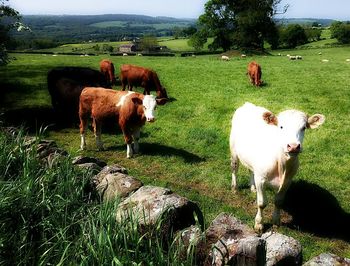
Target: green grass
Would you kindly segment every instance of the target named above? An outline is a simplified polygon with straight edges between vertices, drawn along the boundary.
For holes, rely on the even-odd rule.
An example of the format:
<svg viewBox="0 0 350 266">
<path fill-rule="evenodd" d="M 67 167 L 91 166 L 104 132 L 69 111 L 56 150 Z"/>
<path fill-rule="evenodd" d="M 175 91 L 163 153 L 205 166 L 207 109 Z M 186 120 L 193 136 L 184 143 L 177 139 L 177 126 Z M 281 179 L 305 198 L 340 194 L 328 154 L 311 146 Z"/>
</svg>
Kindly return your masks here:
<svg viewBox="0 0 350 266">
<path fill-rule="evenodd" d="M 231 212 L 251 226 L 256 212 L 255 197 L 248 189 L 248 171 L 241 167 L 238 180 L 241 191 L 234 195 L 230 190 L 230 157 L 228 143 L 231 117 L 235 109 L 247 101 L 263 106 L 276 113 L 288 108 L 300 109 L 310 114 L 321 113 L 326 116 L 326 123 L 320 128 L 306 133 L 303 152 L 300 156 L 301 166 L 294 181 L 305 181 L 313 186 L 322 188 L 329 197 L 334 197 L 343 211 L 350 214 L 350 187 L 348 183 L 350 168 L 349 142 L 350 128 L 348 121 L 350 106 L 350 89 L 348 79 L 350 71 L 350 64 L 344 60 L 349 57 L 350 51 L 348 47 L 342 48 L 322 48 L 322 55 L 318 55 L 319 49 L 312 49 L 293 51 L 276 51 L 270 56 L 256 56 L 243 59 L 236 57 L 227 62 L 219 61 L 219 55 L 183 58 L 179 57 L 166 58 L 160 57 L 119 57 L 111 58 L 118 70 L 121 64 L 128 63 L 150 67 L 157 71 L 161 80 L 173 101 L 158 108 L 156 122 L 145 126 L 142 131 L 140 144 L 141 154 L 133 159 L 126 159 L 126 148 L 121 134 L 103 134 L 106 151 L 97 152 L 92 134 L 88 134 L 87 151 L 80 154 L 98 157 L 112 163 L 118 163 L 129 169 L 130 174 L 139 178 L 146 184 L 153 184 L 168 187 L 180 194 L 198 202 L 208 223 L 222 211 Z M 52 67 L 62 65 L 74 65 L 87 66 L 98 69 L 98 63 L 104 56 L 89 57 L 22 55 L 15 55 L 17 59 L 6 67 L 0 69 L 0 75 L 9 88 L 3 94 L 1 105 L 7 110 L 23 108 L 32 109 L 38 106 L 49 106 L 49 98 L 46 88 L 46 73 Z M 343 256 L 350 257 L 350 244 L 331 235 L 324 236 L 296 227 L 282 226 L 276 230 L 296 238 L 303 244 L 304 261 L 322 252 L 331 252 Z M 61 146 L 73 154 L 78 154 L 80 140 L 78 126 L 57 131 L 51 130 L 47 132 L 49 138 L 56 140 Z M 261 64 L 265 86 L 258 89 L 250 85 L 245 74 L 247 65 L 252 59 Z M 285 54 L 301 54 L 304 60 L 291 61 L 285 56 L 277 56 L 278 52 Z M 270 204 L 265 212 L 266 222 L 270 222 L 272 210 L 271 194 L 269 194 Z M 282 222 L 287 223 L 291 221 L 291 217 L 284 212 Z M 329 63 L 323 63 L 321 59 L 328 59 Z M 325 216 L 330 215 L 325 208 Z"/>
</svg>

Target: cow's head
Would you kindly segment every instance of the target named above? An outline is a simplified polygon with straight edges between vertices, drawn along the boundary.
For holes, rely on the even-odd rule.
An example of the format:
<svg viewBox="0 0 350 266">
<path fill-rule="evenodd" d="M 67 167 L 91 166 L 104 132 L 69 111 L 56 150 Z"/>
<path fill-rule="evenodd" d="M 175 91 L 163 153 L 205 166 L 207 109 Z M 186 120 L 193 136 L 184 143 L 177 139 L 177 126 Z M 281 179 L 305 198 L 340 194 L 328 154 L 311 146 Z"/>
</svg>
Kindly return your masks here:
<svg viewBox="0 0 350 266">
<path fill-rule="evenodd" d="M 157 102 L 155 96 L 151 95 L 145 95 L 142 100 L 136 97 L 132 99 L 135 104 L 142 104 L 144 116 L 145 116 L 147 122 L 154 122 L 155 120 L 155 116 L 154 112 L 156 108 L 157 104 Z"/>
<path fill-rule="evenodd" d="M 161 89 L 159 90 L 157 90 L 156 95 L 157 93 L 157 98 L 162 99 L 168 99 L 168 98 L 167 94 L 166 89 L 165 87 L 161 87 Z"/>
<path fill-rule="evenodd" d="M 287 154 L 292 155 L 298 155 L 302 150 L 302 144 L 304 136 L 305 130 L 309 128 L 312 129 L 316 128 L 323 124 L 325 120 L 325 116 L 321 114 L 316 114 L 309 117 L 309 116 L 304 113 L 300 111 L 294 110 L 288 110 L 281 112 L 276 118 L 272 113 L 268 112 L 264 113 L 263 117 L 265 121 L 269 124 L 277 126 L 277 130 L 281 133 L 277 135 L 279 135 L 283 150 Z"/>
</svg>

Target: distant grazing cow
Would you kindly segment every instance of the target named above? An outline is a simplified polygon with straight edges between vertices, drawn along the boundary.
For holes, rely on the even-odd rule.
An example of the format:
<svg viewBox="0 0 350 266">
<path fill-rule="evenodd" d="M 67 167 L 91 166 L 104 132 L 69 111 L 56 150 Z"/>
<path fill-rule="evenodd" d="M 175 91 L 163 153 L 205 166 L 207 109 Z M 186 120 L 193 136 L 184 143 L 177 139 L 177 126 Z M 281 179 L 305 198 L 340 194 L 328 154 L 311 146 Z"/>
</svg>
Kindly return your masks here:
<svg viewBox="0 0 350 266">
<path fill-rule="evenodd" d="M 49 71 L 47 77 L 48 88 L 51 98 L 52 105 L 59 118 L 68 119 L 73 117 L 77 120 L 78 116 L 79 96 L 84 87 L 88 86 L 109 88 L 108 82 L 105 77 L 99 71 L 84 67 L 58 67 Z"/>
<path fill-rule="evenodd" d="M 253 61 L 248 64 L 247 74 L 249 75 L 250 81 L 253 85 L 258 86 L 260 86 L 263 82 L 261 79 L 262 73 L 260 65 L 254 61 Z"/>
<path fill-rule="evenodd" d="M 105 59 L 103 59 L 100 63 L 100 71 L 106 78 L 106 80 L 108 80 L 110 85 L 116 85 L 115 70 L 114 65 L 111 60 Z"/>
<path fill-rule="evenodd" d="M 104 90 L 100 88 L 87 87 L 82 92 L 80 96 L 79 113 L 80 123 L 81 145 L 82 150 L 86 148 L 85 134 L 87 127 L 89 118 L 91 117 L 95 136 L 98 149 L 103 149 L 103 145 L 101 139 L 101 127 L 104 120 L 112 117 L 116 119 L 123 133 L 125 141 L 127 145 L 127 158 L 133 157 L 133 153 L 138 153 L 139 147 L 140 130 L 146 121 L 151 122 L 155 121 L 154 112 L 157 102 L 161 102 L 161 100 L 156 100 L 154 96 L 141 94 L 134 92 L 117 91 L 109 89 Z M 132 141 L 134 145 L 132 149 Z"/>
<path fill-rule="evenodd" d="M 167 99 L 168 98 L 166 90 L 161 84 L 159 80 L 158 76 L 156 72 L 150 69 L 133 65 L 125 64 L 120 67 L 120 78 L 122 85 L 122 89 L 125 90 L 127 84 L 129 90 L 133 90 L 133 86 L 140 86 L 144 88 L 144 94 L 149 95 L 151 90 L 155 90 L 158 98 L 163 98 Z"/>
<path fill-rule="evenodd" d="M 302 150 L 302 146 L 305 130 L 309 128 L 314 129 L 324 123 L 325 117 L 320 114 L 316 114 L 310 117 L 301 111 L 293 110 L 287 110 L 280 113 L 277 117 L 268 110 L 250 103 L 245 103 L 242 107 L 238 108 L 234 114 L 232 120 L 232 125 L 230 137 L 231 163 L 232 169 L 232 189 L 235 191 L 237 187 L 236 177 L 239 163 L 238 160 L 253 173 L 251 180 L 251 190 L 257 192 L 257 200 L 258 210 L 255 220 L 255 229 L 262 232 L 263 226 L 262 210 L 267 206 L 267 201 L 265 191 L 266 186 L 271 186 L 277 190 L 275 197 L 275 208 L 273 216 L 273 223 L 279 225 L 280 221 L 280 210 L 285 194 L 291 183 L 292 178 L 296 173 L 298 169 L 298 155 Z"/>
<path fill-rule="evenodd" d="M 223 55 L 221 56 L 221 60 L 225 61 L 229 61 L 231 59 L 227 56 Z"/>
</svg>

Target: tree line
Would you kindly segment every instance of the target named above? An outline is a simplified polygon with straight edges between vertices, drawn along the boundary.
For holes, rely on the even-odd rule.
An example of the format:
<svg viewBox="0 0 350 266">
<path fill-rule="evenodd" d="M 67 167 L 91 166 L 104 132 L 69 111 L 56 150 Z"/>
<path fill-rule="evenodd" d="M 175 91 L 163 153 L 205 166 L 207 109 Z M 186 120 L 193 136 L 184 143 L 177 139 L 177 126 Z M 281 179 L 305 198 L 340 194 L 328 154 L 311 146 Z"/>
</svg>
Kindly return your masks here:
<svg viewBox="0 0 350 266">
<path fill-rule="evenodd" d="M 282 25 L 277 23 L 275 16 L 278 14 L 283 14 L 287 12 L 289 5 L 280 6 L 282 0 L 209 0 L 205 5 L 205 12 L 199 18 L 197 26 L 197 30 L 191 37 L 188 44 L 192 46 L 197 50 L 202 49 L 209 37 L 213 38 L 213 42 L 209 45 L 209 49 L 214 50 L 221 49 L 225 51 L 232 49 L 246 50 L 250 51 L 254 50 L 263 51 L 265 48 L 265 43 L 268 43 L 272 49 L 283 48 L 294 48 L 299 45 L 314 41 L 320 40 L 321 36 L 321 29 L 317 23 L 307 27 L 296 24 Z M 334 22 L 331 27 L 332 37 L 337 39 L 339 43 L 344 44 L 350 43 L 350 27 L 349 23 L 339 22 Z"/>
</svg>

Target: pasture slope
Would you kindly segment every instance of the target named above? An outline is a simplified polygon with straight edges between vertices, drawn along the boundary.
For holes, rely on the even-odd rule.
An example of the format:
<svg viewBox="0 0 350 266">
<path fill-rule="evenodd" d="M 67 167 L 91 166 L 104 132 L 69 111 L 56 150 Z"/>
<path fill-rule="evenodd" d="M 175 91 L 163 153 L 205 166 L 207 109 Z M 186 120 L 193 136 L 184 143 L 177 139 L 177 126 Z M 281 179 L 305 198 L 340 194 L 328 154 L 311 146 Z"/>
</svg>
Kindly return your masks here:
<svg viewBox="0 0 350 266">
<path fill-rule="evenodd" d="M 247 101 L 263 106 L 277 113 L 288 108 L 300 109 L 310 114 L 321 113 L 326 116 L 326 123 L 320 128 L 306 133 L 303 152 L 300 156 L 301 165 L 288 198 L 286 209 L 282 216 L 283 225 L 275 230 L 298 239 L 303 246 L 304 261 L 322 252 L 330 252 L 350 258 L 349 227 L 342 227 L 344 219 L 348 219 L 350 211 L 350 152 L 350 144 L 348 140 L 350 133 L 349 113 L 350 107 L 350 63 L 346 62 L 350 55 L 350 48 L 341 48 L 280 51 L 283 55 L 259 56 L 243 58 L 236 57 L 227 62 L 219 61 L 219 56 L 175 57 L 170 58 L 156 57 L 109 57 L 115 64 L 117 74 L 121 64 L 128 63 L 150 67 L 156 70 L 172 101 L 158 108 L 156 122 L 145 126 L 141 134 L 140 147 L 141 154 L 133 159 L 126 159 L 122 133 L 102 133 L 106 150 L 97 152 L 92 132 L 87 133 L 87 151 L 78 152 L 80 141 L 78 126 L 60 129 L 49 127 L 46 133 L 48 138 L 53 139 L 72 154 L 81 154 L 98 157 L 111 163 L 118 163 L 128 168 L 130 174 L 141 179 L 146 184 L 153 184 L 167 187 L 180 194 L 198 202 L 204 212 L 207 224 L 222 211 L 232 212 L 252 227 L 256 210 L 255 197 L 249 190 L 249 173 L 241 166 L 238 181 L 240 191 L 234 195 L 230 189 L 231 180 L 229 147 L 228 143 L 231 117 L 235 109 Z M 51 68 L 64 65 L 87 66 L 97 69 L 99 61 L 107 56 L 82 57 L 76 56 L 52 56 L 16 54 L 15 59 L 6 67 L 0 68 L 1 85 L 0 106 L 9 113 L 5 117 L 11 122 L 31 121 L 38 128 L 43 121 L 47 124 L 52 123 L 50 101 L 46 86 L 46 73 Z M 255 59 L 262 67 L 262 78 L 265 83 L 260 89 L 250 86 L 246 72 L 247 63 Z M 266 220 L 270 221 L 272 212 L 271 194 L 268 195 L 270 203 L 266 209 Z M 289 61 L 285 54 L 302 55 L 303 60 Z M 321 59 L 328 59 L 327 64 Z"/>
</svg>

